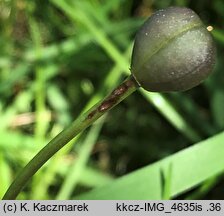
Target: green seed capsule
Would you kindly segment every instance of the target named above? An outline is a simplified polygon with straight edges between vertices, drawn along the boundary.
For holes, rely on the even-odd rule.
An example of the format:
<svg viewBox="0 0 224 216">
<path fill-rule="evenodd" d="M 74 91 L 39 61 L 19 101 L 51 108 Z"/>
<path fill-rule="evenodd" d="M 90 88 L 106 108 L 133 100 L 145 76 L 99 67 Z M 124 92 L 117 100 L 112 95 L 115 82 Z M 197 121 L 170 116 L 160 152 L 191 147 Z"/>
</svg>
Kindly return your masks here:
<svg viewBox="0 0 224 216">
<path fill-rule="evenodd" d="M 215 48 L 212 37 L 196 13 L 190 9 L 178 7 L 171 7 L 164 10 L 160 10 L 153 14 L 144 24 L 137 34 L 135 40 L 132 56 L 131 70 L 132 74 L 141 87 L 149 91 L 167 92 L 170 91 L 182 91 L 187 90 L 199 84 L 211 73 L 215 60 Z"/>
</svg>

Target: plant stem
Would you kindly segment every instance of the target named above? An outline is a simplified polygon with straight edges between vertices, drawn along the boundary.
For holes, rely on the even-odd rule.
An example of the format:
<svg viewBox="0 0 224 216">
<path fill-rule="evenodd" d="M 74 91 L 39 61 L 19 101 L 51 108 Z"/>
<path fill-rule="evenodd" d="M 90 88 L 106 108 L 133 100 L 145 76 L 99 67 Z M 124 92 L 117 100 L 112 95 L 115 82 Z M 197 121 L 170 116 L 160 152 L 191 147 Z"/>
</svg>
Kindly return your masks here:
<svg viewBox="0 0 224 216">
<path fill-rule="evenodd" d="M 47 144 L 44 148 L 40 150 L 28 164 L 23 168 L 17 176 L 14 181 L 8 189 L 3 198 L 5 200 L 10 200 L 15 199 L 19 193 L 23 188 L 31 177 L 58 151 L 77 135 L 93 123 L 100 117 L 105 113 L 114 107 L 132 93 L 139 87 L 138 85 L 132 76 L 129 76 L 124 82 L 117 87 L 104 99 L 91 108 L 86 112 L 77 118 L 68 128 L 64 130 L 60 133 Z"/>
</svg>

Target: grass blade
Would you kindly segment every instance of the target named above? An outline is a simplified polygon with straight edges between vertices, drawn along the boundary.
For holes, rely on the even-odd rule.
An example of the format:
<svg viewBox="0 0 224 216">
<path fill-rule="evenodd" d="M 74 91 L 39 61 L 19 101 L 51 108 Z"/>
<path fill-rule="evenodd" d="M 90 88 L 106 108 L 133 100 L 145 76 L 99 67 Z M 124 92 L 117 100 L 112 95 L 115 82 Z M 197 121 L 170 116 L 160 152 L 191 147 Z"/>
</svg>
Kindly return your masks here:
<svg viewBox="0 0 224 216">
<path fill-rule="evenodd" d="M 93 190 L 88 193 L 82 195 L 76 198 L 79 199 L 141 199 L 162 199 L 162 192 L 161 169 L 168 168 L 171 164 L 172 168 L 172 180 L 170 190 L 171 197 L 174 198 L 178 195 L 195 187 L 207 179 L 224 171 L 224 144 L 223 140 L 224 138 L 224 132 L 217 135 L 181 151 L 155 163 L 138 170 L 115 181 L 109 185 Z"/>
</svg>

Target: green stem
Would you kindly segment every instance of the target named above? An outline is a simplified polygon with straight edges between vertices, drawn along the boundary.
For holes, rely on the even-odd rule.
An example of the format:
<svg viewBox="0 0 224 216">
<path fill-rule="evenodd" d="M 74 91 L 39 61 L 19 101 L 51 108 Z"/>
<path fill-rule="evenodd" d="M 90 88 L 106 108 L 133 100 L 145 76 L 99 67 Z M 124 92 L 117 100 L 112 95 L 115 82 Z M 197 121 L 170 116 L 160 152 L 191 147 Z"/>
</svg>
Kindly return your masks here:
<svg viewBox="0 0 224 216">
<path fill-rule="evenodd" d="M 23 188 L 31 177 L 42 167 L 45 162 L 49 160 L 52 156 L 64 146 L 77 135 L 81 132 L 88 127 L 106 112 L 111 109 L 128 96 L 132 93 L 139 87 L 138 85 L 132 76 L 129 76 L 125 81 L 112 91 L 112 93 L 108 95 L 105 99 L 101 101 L 91 108 L 71 124 L 71 126 L 66 129 L 59 134 L 53 139 L 42 149 L 34 157 L 21 171 L 18 175 L 5 194 L 3 198 L 5 200 L 10 200 L 15 199 L 19 193 Z"/>
</svg>

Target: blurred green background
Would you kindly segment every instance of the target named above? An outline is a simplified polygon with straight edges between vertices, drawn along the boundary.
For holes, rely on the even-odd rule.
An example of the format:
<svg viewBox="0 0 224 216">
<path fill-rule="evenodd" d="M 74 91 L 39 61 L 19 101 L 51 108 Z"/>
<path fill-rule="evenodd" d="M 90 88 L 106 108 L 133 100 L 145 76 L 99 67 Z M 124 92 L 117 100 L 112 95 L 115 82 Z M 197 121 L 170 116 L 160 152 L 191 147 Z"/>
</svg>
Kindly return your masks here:
<svg viewBox="0 0 224 216">
<path fill-rule="evenodd" d="M 224 128 L 224 63 L 223 58 L 224 36 L 224 0 L 218 0 L 153 0 L 44 0 L 34 1 L 24 0 L 0 0 L 0 198 L 15 177 L 16 173 L 51 139 L 72 122 L 82 111 L 102 98 L 117 84 L 123 80 L 129 73 L 131 51 L 135 33 L 141 25 L 155 10 L 172 6 L 186 6 L 197 12 L 205 24 L 213 26 L 212 34 L 217 45 L 217 60 L 214 72 L 203 84 L 187 92 L 159 94 L 137 91 L 111 111 L 108 115 L 71 142 L 47 163 L 35 176 L 20 195 L 19 199 L 71 199 L 80 197 L 91 199 L 98 198 L 137 198 L 152 199 L 156 198 L 173 199 L 224 199 L 223 186 L 224 156 L 223 152 L 224 138 L 222 132 Z M 160 168 L 156 168 L 161 178 L 155 196 L 149 192 L 141 197 L 141 190 L 147 191 L 148 185 L 155 183 L 156 179 L 153 173 L 143 169 L 140 174 L 137 170 L 146 166 L 152 169 L 153 163 L 167 157 L 171 155 L 174 165 L 179 164 L 185 172 L 194 177 L 193 170 L 197 167 L 200 171 L 191 182 L 187 177 L 182 179 L 171 166 L 164 174 Z M 208 151 L 195 150 L 194 144 L 208 138 L 208 143 L 203 143 L 201 148 Z M 190 149 L 188 154 L 179 155 L 180 159 L 187 162 L 179 163 L 174 153 Z M 141 185 L 142 189 L 137 189 L 146 176 L 152 181 Z M 128 196 L 128 184 L 137 187 L 129 188 L 133 194 Z M 185 186 L 175 189 L 179 183 L 174 182 L 180 182 Z M 219 137 L 211 138 L 218 133 Z"/>
</svg>

